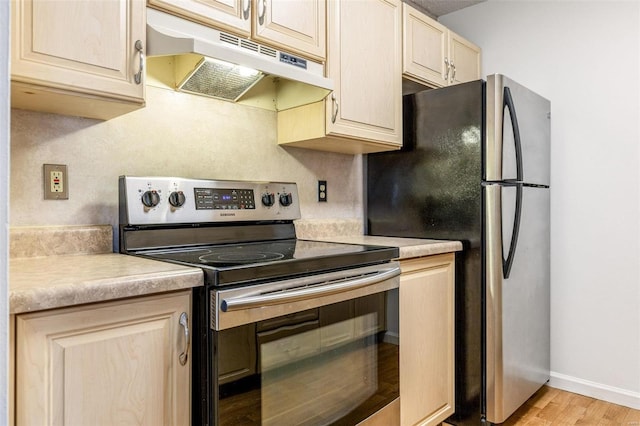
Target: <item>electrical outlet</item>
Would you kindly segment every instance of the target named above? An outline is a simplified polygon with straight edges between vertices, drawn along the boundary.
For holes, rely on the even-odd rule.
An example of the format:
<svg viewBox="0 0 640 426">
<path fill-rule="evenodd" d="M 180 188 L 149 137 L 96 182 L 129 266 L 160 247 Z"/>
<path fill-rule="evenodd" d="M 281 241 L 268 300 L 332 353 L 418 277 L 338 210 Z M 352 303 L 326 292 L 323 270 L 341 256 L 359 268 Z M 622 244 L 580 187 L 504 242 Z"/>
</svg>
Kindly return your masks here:
<svg viewBox="0 0 640 426">
<path fill-rule="evenodd" d="M 327 202 L 327 181 L 325 180 L 319 180 L 318 183 L 318 202 Z"/>
<path fill-rule="evenodd" d="M 63 200 L 69 199 L 68 190 L 67 165 L 65 165 L 43 164 L 44 186 L 44 199 Z"/>
</svg>

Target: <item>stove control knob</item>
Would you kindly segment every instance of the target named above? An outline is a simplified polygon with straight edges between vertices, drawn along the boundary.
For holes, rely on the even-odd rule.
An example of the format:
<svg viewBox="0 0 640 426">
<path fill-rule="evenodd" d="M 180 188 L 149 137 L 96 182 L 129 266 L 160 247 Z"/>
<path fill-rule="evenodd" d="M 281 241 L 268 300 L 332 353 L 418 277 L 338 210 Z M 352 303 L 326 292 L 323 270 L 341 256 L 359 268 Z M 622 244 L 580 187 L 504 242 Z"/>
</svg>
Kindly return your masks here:
<svg viewBox="0 0 640 426">
<path fill-rule="evenodd" d="M 262 195 L 262 203 L 264 206 L 271 207 L 275 202 L 275 195 L 272 193 L 266 193 Z"/>
<path fill-rule="evenodd" d="M 281 195 L 280 193 L 279 201 L 282 206 L 287 207 L 285 206 L 290 206 L 292 203 L 292 194 L 290 193 L 282 193 Z"/>
<path fill-rule="evenodd" d="M 151 190 L 144 192 L 142 196 L 142 202 L 146 207 L 150 208 L 154 207 L 158 205 L 160 201 L 160 197 L 157 191 L 155 190 Z"/>
<path fill-rule="evenodd" d="M 169 203 L 174 207 L 181 207 L 185 204 L 186 198 L 183 192 L 184 191 L 173 191 L 169 196 Z"/>
</svg>

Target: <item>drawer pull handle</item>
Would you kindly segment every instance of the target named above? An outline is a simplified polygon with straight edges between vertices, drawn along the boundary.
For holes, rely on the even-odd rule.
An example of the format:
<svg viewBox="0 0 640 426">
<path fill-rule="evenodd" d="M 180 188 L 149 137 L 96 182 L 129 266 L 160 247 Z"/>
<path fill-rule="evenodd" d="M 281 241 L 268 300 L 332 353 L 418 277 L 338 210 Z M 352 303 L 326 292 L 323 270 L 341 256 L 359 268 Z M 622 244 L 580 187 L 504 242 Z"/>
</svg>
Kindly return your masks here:
<svg viewBox="0 0 640 426">
<path fill-rule="evenodd" d="M 258 16 L 259 20 L 259 25 L 264 25 L 266 10 L 267 5 L 266 4 L 266 0 L 262 0 L 262 9 Z"/>
<path fill-rule="evenodd" d="M 334 93 L 332 93 L 332 98 L 331 96 L 333 106 L 333 110 L 331 118 L 332 123 L 335 123 L 336 121 L 339 110 L 339 106 L 338 102 Z"/>
<path fill-rule="evenodd" d="M 140 84 L 142 80 L 142 73 L 144 69 L 144 57 L 143 48 L 141 40 L 137 40 L 134 45 L 135 49 L 139 52 L 140 56 L 139 71 L 135 74 L 134 75 L 134 80 L 136 84 Z"/>
<path fill-rule="evenodd" d="M 446 70 L 444 78 L 445 81 L 448 81 L 449 77 L 449 74 L 451 66 L 449 62 L 448 58 L 445 57 L 444 61 L 446 68 Z"/>
<path fill-rule="evenodd" d="M 362 289 L 396 277 L 400 275 L 400 267 L 392 267 L 364 276 L 358 276 L 353 278 L 339 279 L 332 282 L 324 282 L 315 286 L 311 285 L 300 288 L 296 288 L 289 290 L 225 299 L 221 301 L 220 308 L 222 312 L 228 312 L 259 307 L 291 303 L 297 301 L 310 299 L 334 294 L 343 293 L 357 289 Z"/>
<path fill-rule="evenodd" d="M 183 352 L 179 356 L 179 360 L 181 365 L 185 365 L 187 362 L 190 345 L 190 336 L 188 324 L 188 317 L 187 313 L 183 312 L 180 316 L 179 320 L 179 324 L 183 327 L 184 331 L 185 341 L 185 347 Z"/>
<path fill-rule="evenodd" d="M 250 0 L 243 0 L 244 7 L 243 8 L 243 17 L 246 21 L 249 17 L 251 2 Z"/>
</svg>

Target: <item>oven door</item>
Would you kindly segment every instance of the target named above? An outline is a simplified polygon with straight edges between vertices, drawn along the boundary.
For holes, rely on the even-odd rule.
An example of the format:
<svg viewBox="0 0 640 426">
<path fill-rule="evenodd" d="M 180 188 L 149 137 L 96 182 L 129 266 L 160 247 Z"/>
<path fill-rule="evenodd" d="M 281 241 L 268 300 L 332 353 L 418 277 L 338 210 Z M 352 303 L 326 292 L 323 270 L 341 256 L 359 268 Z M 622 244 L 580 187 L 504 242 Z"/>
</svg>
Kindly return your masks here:
<svg viewBox="0 0 640 426">
<path fill-rule="evenodd" d="M 398 358 L 398 334 L 388 333 L 387 323 L 397 325 L 397 307 L 387 307 L 388 293 L 397 291 L 400 271 L 397 262 L 232 289 L 210 291 L 210 323 L 211 385 L 209 389 L 211 422 L 217 425 L 356 425 L 399 397 Z"/>
</svg>

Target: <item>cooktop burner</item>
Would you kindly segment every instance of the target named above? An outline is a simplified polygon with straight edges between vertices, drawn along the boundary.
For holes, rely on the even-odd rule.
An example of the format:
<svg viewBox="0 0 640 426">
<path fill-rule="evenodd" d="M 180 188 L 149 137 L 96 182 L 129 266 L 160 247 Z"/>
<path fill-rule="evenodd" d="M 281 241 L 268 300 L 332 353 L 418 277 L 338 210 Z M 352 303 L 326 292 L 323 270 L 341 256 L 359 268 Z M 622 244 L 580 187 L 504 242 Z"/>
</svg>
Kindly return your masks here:
<svg viewBox="0 0 640 426">
<path fill-rule="evenodd" d="M 262 252 L 249 253 L 219 252 L 207 254 L 199 257 L 199 260 L 206 263 L 219 264 L 233 263 L 240 264 L 246 264 L 278 260 L 283 258 L 284 254 L 280 253 Z"/>
<path fill-rule="evenodd" d="M 397 256 L 397 249 L 386 247 L 292 239 L 286 240 L 216 245 L 188 248 L 173 248 L 158 250 L 150 250 L 136 253 L 142 256 L 186 265 L 202 267 L 206 274 L 214 275 L 216 285 L 244 282 L 276 277 L 282 277 L 352 266 L 356 258 L 359 264 L 382 262 Z"/>
<path fill-rule="evenodd" d="M 334 256 L 367 251 L 367 246 L 295 239 L 290 240 L 217 245 L 213 245 L 195 248 L 174 248 L 162 250 L 153 250 L 141 253 L 145 256 L 165 260 L 173 260 L 191 264 L 195 264 L 219 268 L 256 264 L 279 261 L 291 261 Z"/>
</svg>

